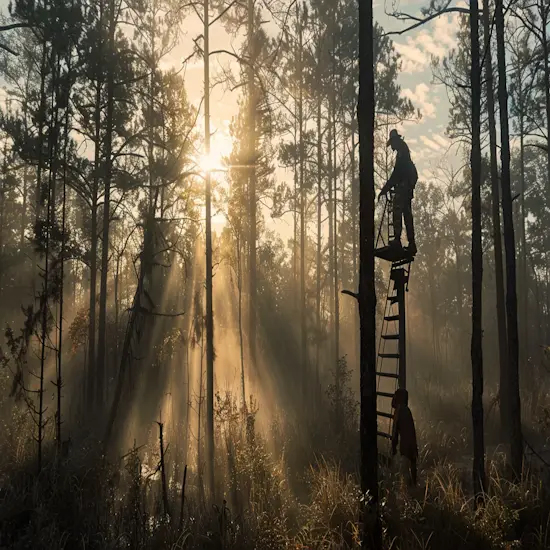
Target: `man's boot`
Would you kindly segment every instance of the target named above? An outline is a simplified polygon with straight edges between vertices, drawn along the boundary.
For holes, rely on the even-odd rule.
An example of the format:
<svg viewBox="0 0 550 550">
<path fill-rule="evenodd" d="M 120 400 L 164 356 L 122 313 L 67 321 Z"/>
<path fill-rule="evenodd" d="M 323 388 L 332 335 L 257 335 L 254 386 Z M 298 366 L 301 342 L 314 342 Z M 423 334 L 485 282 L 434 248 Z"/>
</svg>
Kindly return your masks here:
<svg viewBox="0 0 550 550">
<path fill-rule="evenodd" d="M 411 257 L 414 257 L 416 255 L 417 251 L 417 247 L 415 243 L 415 241 L 411 241 L 406 249 L 408 253 Z"/>
<path fill-rule="evenodd" d="M 395 238 L 391 240 L 390 240 L 388 244 L 389 247 L 398 249 L 402 248 L 402 245 L 400 239 Z"/>
</svg>

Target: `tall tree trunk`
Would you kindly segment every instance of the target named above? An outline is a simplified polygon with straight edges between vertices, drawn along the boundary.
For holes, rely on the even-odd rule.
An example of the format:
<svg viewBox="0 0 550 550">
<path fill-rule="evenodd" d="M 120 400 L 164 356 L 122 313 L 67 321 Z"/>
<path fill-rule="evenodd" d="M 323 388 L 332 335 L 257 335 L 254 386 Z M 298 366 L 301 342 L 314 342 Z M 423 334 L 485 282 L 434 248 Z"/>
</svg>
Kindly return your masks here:
<svg viewBox="0 0 550 550">
<path fill-rule="evenodd" d="M 336 366 L 337 380 L 336 379 L 338 393 L 340 389 L 340 370 L 338 366 L 340 355 L 340 332 L 339 299 L 339 280 L 338 257 L 338 182 L 336 166 L 337 166 L 336 123 L 336 110 L 333 106 L 333 130 L 332 134 L 333 138 L 333 173 L 332 171 L 334 189 L 333 192 L 333 205 L 334 233 L 333 242 L 334 246 L 333 257 L 334 288 L 334 365 Z"/>
<path fill-rule="evenodd" d="M 0 303 L 2 302 L 3 294 L 4 265 L 3 261 L 4 249 L 5 245 L 4 238 L 5 216 L 5 199 L 7 179 L 7 145 L 5 140 L 4 144 L 0 184 Z"/>
<path fill-rule="evenodd" d="M 527 269 L 527 254 L 526 231 L 525 225 L 526 221 L 525 196 L 525 155 L 524 128 L 523 105 L 520 104 L 520 204 L 519 216 L 520 228 L 521 254 L 520 303 L 521 301 L 521 334 L 522 334 L 520 350 L 520 364 L 527 370 L 529 355 L 529 324 L 528 320 L 529 286 L 529 281 Z"/>
<path fill-rule="evenodd" d="M 255 36 L 255 11 L 254 0 L 247 0 L 247 37 L 249 58 L 248 75 L 248 122 L 249 142 L 248 151 L 249 177 L 248 181 L 250 233 L 249 240 L 249 305 L 249 359 L 251 369 L 256 370 L 257 330 L 256 324 L 257 310 L 257 267 L 256 263 L 257 243 L 256 178 L 256 109 L 257 105 L 254 67 L 256 51 Z"/>
<path fill-rule="evenodd" d="M 354 121 L 356 120 L 352 112 L 351 123 L 351 161 L 350 165 L 351 173 L 350 177 L 351 181 L 351 217 L 352 245 L 353 287 L 356 288 L 358 283 L 358 249 L 357 242 L 358 232 L 357 219 L 359 196 L 358 181 L 356 177 L 356 164 L 355 151 L 356 147 Z M 359 320 L 357 312 L 353 311 L 353 360 L 355 366 L 359 363 Z"/>
<path fill-rule="evenodd" d="M 334 275 L 335 268 L 334 249 L 334 232 L 333 179 L 332 144 L 333 144 L 332 125 L 332 101 L 329 101 L 328 111 L 327 156 L 327 182 L 326 180 L 327 194 L 328 226 L 328 287 L 329 317 L 330 321 L 328 325 L 329 337 L 329 349 L 327 355 L 329 359 L 329 365 L 331 369 L 337 367 L 334 363 L 335 347 L 335 326 Z"/>
<path fill-rule="evenodd" d="M 521 424 L 521 409 L 518 362 L 518 330 L 517 307 L 515 242 L 513 222 L 513 214 L 511 190 L 509 125 L 508 114 L 508 96 L 506 76 L 505 27 L 503 4 L 503 0 L 495 0 L 495 15 L 499 80 L 498 92 L 500 112 L 501 142 L 501 171 L 502 201 L 504 232 L 504 240 L 506 259 L 506 299 L 508 351 L 510 413 L 510 427 L 509 434 L 510 438 L 511 464 L 516 476 L 520 476 L 522 471 L 523 451 L 523 444 Z"/>
<path fill-rule="evenodd" d="M 50 60 L 50 66 L 52 70 L 51 83 L 51 103 L 50 107 L 53 114 L 53 120 L 50 120 L 48 138 L 48 157 L 49 175 L 47 196 L 45 244 L 44 242 L 45 258 L 43 276 L 43 288 L 40 298 L 40 303 L 42 315 L 42 320 L 40 344 L 41 344 L 39 386 L 39 404 L 37 413 L 38 417 L 37 423 L 38 431 L 37 443 L 38 447 L 38 469 L 40 473 L 42 466 L 43 442 L 45 429 L 47 420 L 44 420 L 45 365 L 48 346 L 48 323 L 50 291 L 50 281 L 52 265 L 50 261 L 52 229 L 56 222 L 56 190 L 58 147 L 58 110 L 56 102 L 59 92 L 59 84 L 58 77 L 59 65 L 56 52 L 52 50 Z"/>
<path fill-rule="evenodd" d="M 331 142 L 330 144 L 329 155 L 331 159 L 331 167 L 329 179 L 329 190 L 331 188 L 330 205 L 332 212 L 331 222 L 332 228 L 332 268 L 333 314 L 333 352 L 332 359 L 336 374 L 335 381 L 337 395 L 340 395 L 340 371 L 338 363 L 339 359 L 339 291 L 338 268 L 338 212 L 337 189 L 337 144 L 336 111 L 336 92 L 333 85 L 330 91 L 330 96 L 329 119 Z M 335 84 L 337 81 L 335 64 L 336 54 L 336 38 L 337 34 L 335 29 L 333 29 L 332 40 L 332 79 Z M 333 11 L 335 20 L 338 15 L 337 7 Z"/>
<path fill-rule="evenodd" d="M 90 407 L 94 407 L 96 386 L 96 303 L 97 281 L 98 216 L 98 201 L 101 155 L 101 122 L 102 82 L 97 78 L 94 111 L 94 138 L 95 142 L 94 163 L 94 172 L 92 184 L 91 203 L 91 232 L 90 255 L 90 278 L 89 303 L 88 348 L 88 365 L 87 398 Z M 101 10 L 99 27 L 103 19 Z"/>
<path fill-rule="evenodd" d="M 471 350 L 472 370 L 472 400 L 473 446 L 474 453 L 473 462 L 473 481 L 476 500 L 480 503 L 485 491 L 486 480 L 485 473 L 485 457 L 483 403 L 483 363 L 482 340 L 482 289 L 483 265 L 481 209 L 481 79 L 478 4 L 478 0 L 470 0 L 471 72 L 470 76 L 471 88 L 471 102 L 472 108 L 471 115 L 472 135 L 471 158 L 472 196 L 472 324 Z"/>
<path fill-rule="evenodd" d="M 113 154 L 112 148 L 114 124 L 113 118 L 114 112 L 114 69 L 113 65 L 115 53 L 116 9 L 114 0 L 109 1 L 109 59 L 107 65 L 107 89 L 106 124 L 104 167 L 104 195 L 102 241 L 102 255 L 100 289 L 99 325 L 98 343 L 96 399 L 99 406 L 103 403 L 105 386 L 105 379 L 107 363 L 106 352 L 107 329 L 106 325 L 107 317 L 107 302 L 109 259 L 110 206 L 110 199 L 112 172 Z"/>
<path fill-rule="evenodd" d="M 206 181 L 206 236 L 206 351 L 207 385 L 207 424 L 206 428 L 208 464 L 208 485 L 213 498 L 215 489 L 214 482 L 214 396 L 214 346 L 213 301 L 212 260 L 211 196 L 211 174 L 208 170 L 205 175 Z M 210 115 L 209 52 L 209 0 L 204 0 L 204 84 L 205 152 L 207 159 L 210 154 Z"/>
<path fill-rule="evenodd" d="M 362 536 L 362 546 L 378 550 L 382 548 L 382 534 L 379 513 L 377 426 L 376 402 L 376 304 L 374 258 L 374 214 L 375 210 L 374 163 L 374 115 L 375 111 L 373 37 L 373 8 L 371 0 L 359 1 L 359 88 L 358 111 L 359 137 L 360 203 L 360 267 L 358 300 L 360 321 L 361 355 L 360 384 L 361 401 L 360 424 L 361 454 L 360 469 L 362 494 L 368 495 L 363 509 Z"/>
<path fill-rule="evenodd" d="M 26 164 L 23 169 L 23 182 L 22 203 L 21 214 L 19 244 L 21 250 L 23 250 L 25 243 L 25 234 L 27 223 L 27 217 L 29 180 L 29 168 Z"/>
<path fill-rule="evenodd" d="M 88 349 L 88 365 L 87 388 L 87 398 L 89 405 L 93 407 L 95 399 L 96 371 L 95 373 L 96 365 L 95 343 L 96 333 L 96 302 L 97 280 L 97 251 L 98 241 L 97 204 L 97 188 L 94 184 L 94 189 L 92 193 L 91 230 L 90 259 L 90 278 L 89 301 Z M 96 142 L 96 148 L 100 144 Z"/>
<path fill-rule="evenodd" d="M 245 377 L 244 341 L 243 334 L 242 311 L 243 278 L 242 275 L 242 256 L 241 241 L 240 237 L 241 233 L 241 229 L 239 227 L 238 231 L 236 244 L 237 264 L 238 303 L 238 317 L 239 339 L 240 356 L 241 376 L 242 404 L 243 409 L 246 410 L 246 400 Z"/>
<path fill-rule="evenodd" d="M 115 363 L 118 364 L 119 362 L 119 330 L 120 304 L 119 287 L 121 260 L 121 254 L 117 255 L 115 271 L 113 281 L 113 287 L 115 315 L 115 328 L 114 332 L 115 342 Z"/>
<path fill-rule="evenodd" d="M 544 80 L 545 100 L 546 122 L 546 126 L 548 134 L 548 146 L 546 151 L 547 155 L 547 171 L 548 175 L 547 180 L 547 195 L 550 201 L 550 65 L 549 54 L 550 54 L 547 36 L 548 12 L 547 13 L 548 8 L 546 2 L 541 2 L 539 9 L 539 13 L 541 18 L 541 22 L 542 42 L 541 40 L 544 65 Z"/>
<path fill-rule="evenodd" d="M 298 170 L 299 159 L 294 155 L 293 164 L 293 183 L 294 185 L 292 203 L 293 230 L 292 253 L 292 300 L 295 308 L 298 301 L 298 214 L 298 181 L 299 177 Z M 297 127 L 298 117 L 296 112 L 297 110 L 297 100 L 294 103 L 294 142 L 295 154 L 298 147 L 298 134 Z M 293 315 L 297 314 L 294 310 Z"/>
<path fill-rule="evenodd" d="M 320 361 L 321 339 L 321 276 L 323 268 L 321 251 L 322 249 L 322 126 L 321 128 L 322 103 L 321 96 L 317 101 L 317 236 L 316 259 L 316 356 L 316 387 L 315 396 L 317 401 L 320 384 Z"/>
<path fill-rule="evenodd" d="M 63 340 L 65 279 L 66 232 L 67 204 L 67 171 L 69 140 L 69 106 L 67 105 L 65 111 L 63 145 L 63 176 L 62 199 L 61 249 L 60 254 L 60 274 L 59 279 L 60 283 L 59 304 L 59 327 L 58 348 L 56 387 L 57 395 L 56 428 L 57 449 L 61 454 L 62 446 L 62 396 L 63 380 L 62 376 L 63 354 Z M 67 76 L 70 76 L 71 69 L 70 51 L 67 61 Z M 70 90 L 65 90 L 68 95 Z"/>
<path fill-rule="evenodd" d="M 299 61 L 298 65 L 299 69 L 298 81 L 299 87 L 298 121 L 299 131 L 299 162 L 300 206 L 300 294 L 301 346 L 302 380 L 302 394 L 304 403 L 307 403 L 307 393 L 309 376 L 308 361 L 306 309 L 306 206 L 307 195 L 304 180 L 305 172 L 304 124 L 303 107 L 303 27 L 299 16 L 300 12 L 297 4 L 297 15 L 299 32 L 298 51 Z"/>
<path fill-rule="evenodd" d="M 495 266 L 496 294 L 496 306 L 499 358 L 499 367 L 500 415 L 502 434 L 508 433 L 509 425 L 509 415 L 507 341 L 503 262 L 501 232 L 499 179 L 497 155 L 497 142 L 494 93 L 494 81 L 491 46 L 491 28 L 489 2 L 483 1 L 483 14 L 485 45 L 485 58 L 487 105 L 489 129 L 492 210 L 493 241 Z"/>
</svg>

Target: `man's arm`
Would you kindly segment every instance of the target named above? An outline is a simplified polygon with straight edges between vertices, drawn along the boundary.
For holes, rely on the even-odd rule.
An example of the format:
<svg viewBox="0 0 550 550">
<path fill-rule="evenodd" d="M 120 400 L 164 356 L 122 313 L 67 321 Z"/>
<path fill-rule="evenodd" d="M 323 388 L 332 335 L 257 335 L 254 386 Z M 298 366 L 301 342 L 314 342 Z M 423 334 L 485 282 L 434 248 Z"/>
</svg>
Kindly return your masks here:
<svg viewBox="0 0 550 550">
<path fill-rule="evenodd" d="M 391 175 L 387 182 L 383 187 L 380 193 L 381 195 L 385 195 L 386 194 L 396 185 L 398 178 L 396 173 L 397 169 L 397 163 L 393 170 Z"/>
<path fill-rule="evenodd" d="M 406 168 L 406 160 L 404 156 L 398 154 L 394 168 L 390 177 L 387 182 L 383 187 L 380 193 L 382 195 L 386 194 L 398 184 L 400 180 L 404 179 L 405 172 Z"/>
</svg>

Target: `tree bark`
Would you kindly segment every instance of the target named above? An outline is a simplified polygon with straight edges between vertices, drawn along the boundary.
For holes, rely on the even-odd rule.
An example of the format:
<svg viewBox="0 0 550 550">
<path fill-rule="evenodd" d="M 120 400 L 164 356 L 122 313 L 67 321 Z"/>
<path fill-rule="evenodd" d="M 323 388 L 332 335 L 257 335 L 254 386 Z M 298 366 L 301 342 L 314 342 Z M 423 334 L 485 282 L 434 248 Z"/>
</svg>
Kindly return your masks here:
<svg viewBox="0 0 550 550">
<path fill-rule="evenodd" d="M 549 50 L 547 38 L 548 8 L 545 1 L 539 5 L 539 12 L 541 19 L 541 28 L 542 38 L 541 43 L 543 52 L 544 68 L 544 81 L 545 99 L 546 125 L 548 136 L 547 138 L 550 145 L 550 69 Z M 547 169 L 548 173 L 547 184 L 547 196 L 550 197 L 550 147 L 547 147 Z"/>
<path fill-rule="evenodd" d="M 335 269 L 334 246 L 334 230 L 333 181 L 333 172 L 334 168 L 332 160 L 332 148 L 333 144 L 332 125 L 332 101 L 329 101 L 328 112 L 327 154 L 327 179 L 326 183 L 327 187 L 328 233 L 328 289 L 329 315 L 330 321 L 328 325 L 329 335 L 329 344 L 330 348 L 327 356 L 329 359 L 329 369 L 337 366 L 334 362 L 336 344 L 335 339 L 335 298 L 334 283 L 335 279 L 334 275 Z"/>
<path fill-rule="evenodd" d="M 527 250 L 526 235 L 525 182 L 525 149 L 523 119 L 523 106 L 520 106 L 520 202 L 519 217 L 520 225 L 521 259 L 520 295 L 521 309 L 521 346 L 520 363 L 525 370 L 528 366 L 529 354 L 529 327 L 528 316 L 529 310 L 528 306 L 529 298 L 529 283 L 527 267 Z"/>
<path fill-rule="evenodd" d="M 362 535 L 362 546 L 376 550 L 382 548 L 382 534 L 379 513 L 377 427 L 376 404 L 376 306 L 374 260 L 374 214 L 375 210 L 374 163 L 374 119 L 375 107 L 374 84 L 373 27 L 373 8 L 371 0 L 359 0 L 359 87 L 358 110 L 359 139 L 360 201 L 360 268 L 358 301 L 360 321 L 361 358 L 360 375 L 361 408 L 360 417 L 361 459 L 360 463 L 361 489 L 366 498 L 363 510 Z"/>
<path fill-rule="evenodd" d="M 471 408 L 473 428 L 473 483 L 476 500 L 480 504 L 486 487 L 485 466 L 484 422 L 483 415 L 483 363 L 482 340 L 482 289 L 483 265 L 481 211 L 481 77 L 479 31 L 478 0 L 470 0 L 471 74 L 471 111 L 472 133 L 471 158 L 472 196 L 472 324 L 471 350 L 472 372 L 472 404 Z"/>
<path fill-rule="evenodd" d="M 494 91 L 494 80 L 490 36 L 491 36 L 489 4 L 486 0 L 483 4 L 483 14 L 485 45 L 486 51 L 485 55 L 487 103 L 489 128 L 492 212 L 493 239 L 495 268 L 496 292 L 496 307 L 499 355 L 500 416 L 502 433 L 507 433 L 509 426 L 509 417 L 507 339 L 503 263 L 501 232 L 499 178 L 497 158 L 497 144 Z"/>
<path fill-rule="evenodd" d="M 300 294 L 301 346 L 302 380 L 302 395 L 304 404 L 307 404 L 308 375 L 307 323 L 306 318 L 306 224 L 306 204 L 307 196 L 304 179 L 305 166 L 304 133 L 303 98 L 303 29 L 299 15 L 300 13 L 299 8 L 297 3 L 297 20 L 299 32 L 298 49 L 298 61 L 299 73 L 298 77 L 299 93 L 298 115 L 299 137 L 299 174 L 300 196 Z"/>
<path fill-rule="evenodd" d="M 207 399 L 206 426 L 208 465 L 208 484 L 212 498 L 215 490 L 214 483 L 214 397 L 214 334 L 213 311 L 212 250 L 211 205 L 211 174 L 208 170 L 205 175 L 206 205 L 206 328 L 206 341 Z M 210 156 L 210 104 L 209 63 L 209 0 L 204 0 L 204 79 L 205 155 Z"/>
<path fill-rule="evenodd" d="M 93 408 L 95 400 L 96 368 L 96 303 L 97 281 L 97 258 L 98 236 L 98 222 L 97 218 L 98 210 L 99 177 L 101 158 L 101 122 L 102 82 L 99 75 L 96 84 L 96 89 L 94 111 L 94 138 L 95 142 L 94 163 L 94 172 L 92 184 L 91 203 L 91 231 L 90 254 L 90 278 L 88 344 L 88 364 L 87 397 L 89 406 Z M 102 2 L 100 2 L 100 16 L 98 25 L 101 29 L 103 19 Z M 98 54 L 101 54 L 101 45 Z"/>
<path fill-rule="evenodd" d="M 320 386 L 320 359 L 321 337 L 321 274 L 323 269 L 321 252 L 322 244 L 322 134 L 321 123 L 322 101 L 320 96 L 317 101 L 317 236 L 316 259 L 316 330 L 317 334 L 316 339 L 316 387 L 315 396 L 317 400 Z"/>
<path fill-rule="evenodd" d="M 25 243 L 25 234 L 27 223 L 27 206 L 29 182 L 29 168 L 27 164 L 23 169 L 23 181 L 22 204 L 21 212 L 20 231 L 20 249 L 23 250 Z"/>
<path fill-rule="evenodd" d="M 513 214 L 511 189 L 509 124 L 508 115 L 508 96 L 506 76 L 505 27 L 503 4 L 503 0 L 495 0 L 495 16 L 499 81 L 498 93 L 500 112 L 501 144 L 501 178 L 505 252 L 506 258 L 506 302 L 508 341 L 508 356 L 510 411 L 510 443 L 511 465 L 517 478 L 522 474 L 523 444 L 521 425 L 521 409 L 518 362 L 518 338 L 515 241 L 513 222 Z"/>
<path fill-rule="evenodd" d="M 107 89 L 106 124 L 104 166 L 104 195 L 102 241 L 102 254 L 100 290 L 99 325 L 98 343 L 96 401 L 99 406 L 103 403 L 105 388 L 105 379 L 107 363 L 106 359 L 107 319 L 107 295 L 108 287 L 110 215 L 110 200 L 113 154 L 112 155 L 114 102 L 114 58 L 116 17 L 114 0 L 110 0 L 109 7 L 109 55 L 110 59 L 107 65 Z"/>
<path fill-rule="evenodd" d="M 338 257 L 338 181 L 336 168 L 337 164 L 336 117 L 336 110 L 333 102 L 333 108 L 332 112 L 333 120 L 332 124 L 333 128 L 332 134 L 333 140 L 333 174 L 333 217 L 334 221 L 333 240 L 334 249 L 333 254 L 334 288 L 334 364 L 336 368 L 337 378 L 336 380 L 338 396 L 340 393 L 340 387 L 341 383 L 340 376 L 340 370 L 338 366 L 340 355 L 340 322 L 339 299 L 339 280 Z"/>
<path fill-rule="evenodd" d="M 248 188 L 250 230 L 249 241 L 249 348 L 250 367 L 255 371 L 257 367 L 256 362 L 257 338 L 256 316 L 257 298 L 257 264 L 256 260 L 257 232 L 256 189 L 256 97 L 254 67 L 255 57 L 255 12 L 254 0 L 247 0 L 247 37 L 249 58 L 248 73 L 248 121 L 249 143 L 248 150 L 249 190 Z"/>
<path fill-rule="evenodd" d="M 355 288 L 358 283 L 358 245 L 357 241 L 358 233 L 357 219 L 359 196 L 358 182 L 356 178 L 356 164 L 355 151 L 356 147 L 354 121 L 354 116 L 352 112 L 351 123 L 351 151 L 350 168 L 351 172 L 350 176 L 351 184 L 351 218 L 352 240 L 352 245 L 353 287 Z M 353 312 L 353 357 L 355 366 L 359 363 L 359 321 L 357 312 Z"/>
</svg>

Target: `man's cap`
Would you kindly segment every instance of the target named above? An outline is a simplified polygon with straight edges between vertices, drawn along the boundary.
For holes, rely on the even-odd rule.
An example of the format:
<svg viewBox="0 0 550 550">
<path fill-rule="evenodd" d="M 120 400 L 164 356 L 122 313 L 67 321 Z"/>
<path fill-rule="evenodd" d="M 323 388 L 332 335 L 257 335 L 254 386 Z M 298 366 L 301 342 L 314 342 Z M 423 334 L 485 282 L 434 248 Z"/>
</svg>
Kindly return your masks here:
<svg viewBox="0 0 550 550">
<path fill-rule="evenodd" d="M 389 146 L 392 142 L 393 141 L 397 139 L 401 139 L 402 137 L 397 131 L 396 129 L 392 129 L 390 132 L 388 141 L 387 142 L 387 146 Z"/>
</svg>

